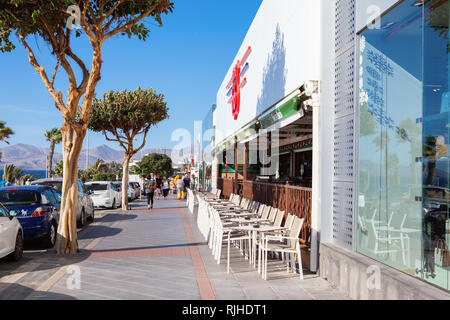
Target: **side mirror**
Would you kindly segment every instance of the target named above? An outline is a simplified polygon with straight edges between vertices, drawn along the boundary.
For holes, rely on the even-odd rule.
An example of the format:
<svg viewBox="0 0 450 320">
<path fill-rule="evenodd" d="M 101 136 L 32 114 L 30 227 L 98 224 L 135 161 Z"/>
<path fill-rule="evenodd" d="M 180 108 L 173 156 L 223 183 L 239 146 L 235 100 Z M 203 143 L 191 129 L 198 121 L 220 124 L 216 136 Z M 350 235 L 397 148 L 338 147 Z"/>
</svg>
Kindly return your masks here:
<svg viewBox="0 0 450 320">
<path fill-rule="evenodd" d="M 11 221 L 16 215 L 17 217 L 17 211 L 13 210 L 10 210 L 9 213 L 9 217 Z"/>
</svg>

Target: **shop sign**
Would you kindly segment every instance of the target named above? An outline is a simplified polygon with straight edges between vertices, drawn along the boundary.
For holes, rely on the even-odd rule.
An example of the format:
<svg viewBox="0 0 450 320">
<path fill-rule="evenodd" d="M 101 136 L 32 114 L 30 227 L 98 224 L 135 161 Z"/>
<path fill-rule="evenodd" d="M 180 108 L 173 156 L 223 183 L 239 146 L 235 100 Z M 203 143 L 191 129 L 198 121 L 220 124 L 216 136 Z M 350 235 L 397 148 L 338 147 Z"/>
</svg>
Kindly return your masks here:
<svg viewBox="0 0 450 320">
<path fill-rule="evenodd" d="M 307 148 L 312 146 L 312 138 L 305 140 L 290 144 L 282 146 L 279 147 L 279 152 L 283 152 L 293 150 L 295 150 Z"/>
<path fill-rule="evenodd" d="M 251 52 L 251 47 L 249 46 L 247 50 L 242 59 L 237 61 L 235 66 L 233 69 L 232 77 L 227 86 L 228 91 L 227 96 L 231 96 L 228 102 L 232 107 L 232 113 L 234 120 L 237 120 L 239 115 L 241 99 L 241 89 L 245 86 L 247 82 L 247 78 L 245 76 L 241 81 L 241 79 L 245 74 L 249 68 L 249 63 L 246 61 L 249 56 Z"/>
<path fill-rule="evenodd" d="M 301 117 L 305 116 L 304 115 L 303 109 L 299 107 L 300 103 L 298 98 L 293 98 L 288 101 L 262 119 L 260 122 L 261 124 L 260 129 L 265 129 L 280 121 L 289 117 L 299 112 Z"/>
</svg>

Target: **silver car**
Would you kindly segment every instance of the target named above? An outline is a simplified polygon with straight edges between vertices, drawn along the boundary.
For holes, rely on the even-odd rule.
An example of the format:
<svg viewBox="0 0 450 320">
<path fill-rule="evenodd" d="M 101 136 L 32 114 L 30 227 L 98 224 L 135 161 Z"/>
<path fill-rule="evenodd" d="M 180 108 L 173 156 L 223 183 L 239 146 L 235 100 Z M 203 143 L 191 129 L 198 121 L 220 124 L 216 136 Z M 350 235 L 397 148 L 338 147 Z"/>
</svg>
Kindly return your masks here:
<svg viewBox="0 0 450 320">
<path fill-rule="evenodd" d="M 94 205 L 90 195 L 88 191 L 82 182 L 78 179 L 78 200 L 79 198 L 77 217 L 77 226 L 82 227 L 86 224 L 88 220 L 93 221 L 94 219 Z M 56 189 L 60 193 L 62 193 L 62 186 L 63 178 L 46 178 L 44 179 L 35 180 L 30 184 L 35 185 L 49 185 Z"/>
</svg>

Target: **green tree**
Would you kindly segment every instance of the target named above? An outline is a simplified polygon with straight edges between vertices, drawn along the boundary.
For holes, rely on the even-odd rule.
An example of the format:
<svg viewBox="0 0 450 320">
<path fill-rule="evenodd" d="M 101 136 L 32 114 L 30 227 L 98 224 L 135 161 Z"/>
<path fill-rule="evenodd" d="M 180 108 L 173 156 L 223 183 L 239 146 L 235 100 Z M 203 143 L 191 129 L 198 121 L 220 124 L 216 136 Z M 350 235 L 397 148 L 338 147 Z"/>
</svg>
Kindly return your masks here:
<svg viewBox="0 0 450 320">
<path fill-rule="evenodd" d="M 8 138 L 9 140 L 10 136 L 14 134 L 14 133 L 11 128 L 7 127 L 5 122 L 1 121 L 0 122 L 0 141 L 2 141 L 8 144 L 9 144 Z"/>
<path fill-rule="evenodd" d="M 92 181 L 115 181 L 115 175 L 110 173 L 100 172 L 98 173 L 97 173 L 93 176 Z"/>
<path fill-rule="evenodd" d="M 112 174 L 120 179 L 122 179 L 123 169 L 123 165 L 119 163 L 114 162 L 110 162 L 105 164 L 104 172 Z"/>
<path fill-rule="evenodd" d="M 78 172 L 78 178 L 84 183 L 92 180 L 94 173 L 92 168 L 86 168 L 88 169 L 80 170 Z"/>
<path fill-rule="evenodd" d="M 50 142 L 50 150 L 47 171 L 48 169 L 48 177 L 52 177 L 52 165 L 55 146 L 57 144 L 61 143 L 62 139 L 62 135 L 60 130 L 57 128 L 53 128 L 53 129 L 45 131 L 44 135 L 46 139 L 46 140 Z"/>
<path fill-rule="evenodd" d="M 143 41 L 149 37 L 149 26 L 154 21 L 162 26 L 162 15 L 173 11 L 173 3 L 169 0 L 51 0 L 41 1 L 1 0 L 0 5 L 0 52 L 9 52 L 15 49 L 15 43 L 10 39 L 14 34 L 28 54 L 28 60 L 42 80 L 54 102 L 55 106 L 64 119 L 61 129 L 62 136 L 64 168 L 60 217 L 56 247 L 56 252 L 74 254 L 78 252 L 76 217 L 78 202 L 78 184 L 76 183 L 78 171 L 78 161 L 87 129 L 96 87 L 101 78 L 102 52 L 104 42 L 117 35 L 136 36 Z M 39 51 L 29 44 L 33 41 L 43 39 L 55 59 L 54 74 L 49 74 L 36 55 Z M 77 55 L 74 44 L 78 44 L 85 40 L 93 51 Z M 58 86 L 55 81 L 61 66 L 67 82 L 62 83 Z M 67 87 L 66 96 L 59 90 Z M 79 41 L 74 42 L 74 37 L 80 37 Z M 76 23 L 80 28 L 73 28 Z"/>
<path fill-rule="evenodd" d="M 5 164 L 4 169 L 3 176 L 3 180 L 7 182 L 13 183 L 17 180 L 18 181 L 25 170 L 20 168 L 15 167 L 15 165 L 13 164 Z"/>
<path fill-rule="evenodd" d="M 29 174 L 24 174 L 26 175 L 21 176 L 19 180 L 19 185 L 26 185 L 26 182 L 29 181 L 30 181 L 30 182 L 35 180 L 35 177 L 33 175 Z"/>
<path fill-rule="evenodd" d="M 64 167 L 62 159 L 61 161 L 57 162 L 55 165 L 54 171 L 57 178 L 58 177 L 62 177 L 63 175 L 63 169 Z"/>
<path fill-rule="evenodd" d="M 139 175 L 142 177 L 146 177 L 152 173 L 158 174 L 162 177 L 168 177 L 172 176 L 174 171 L 173 169 L 172 162 L 171 158 L 164 154 L 153 153 L 143 157 L 141 161 L 139 161 L 136 165 L 132 167 L 131 172 Z"/>
<path fill-rule="evenodd" d="M 128 179 L 129 165 L 131 158 L 145 146 L 147 135 L 151 127 L 163 120 L 168 118 L 168 110 L 163 94 L 158 94 L 152 89 L 142 89 L 139 87 L 134 91 L 111 91 L 103 95 L 103 99 L 94 99 L 93 106 L 89 126 L 92 131 L 98 132 L 102 132 L 107 140 L 119 143 L 125 153 L 123 163 L 122 186 L 122 210 L 128 210 Z M 139 147 L 135 147 L 134 143 L 138 135 L 142 135 L 143 142 Z"/>
</svg>

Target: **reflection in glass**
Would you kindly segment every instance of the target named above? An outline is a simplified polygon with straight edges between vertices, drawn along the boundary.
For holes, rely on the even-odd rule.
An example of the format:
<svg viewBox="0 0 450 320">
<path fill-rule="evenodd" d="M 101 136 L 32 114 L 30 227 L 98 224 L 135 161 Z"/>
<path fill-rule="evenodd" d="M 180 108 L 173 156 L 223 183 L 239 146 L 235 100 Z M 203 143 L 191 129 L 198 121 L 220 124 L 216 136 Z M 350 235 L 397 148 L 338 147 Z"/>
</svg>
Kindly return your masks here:
<svg viewBox="0 0 450 320">
<path fill-rule="evenodd" d="M 448 71 L 450 56 L 448 33 L 450 15 L 449 0 L 409 1 L 405 0 L 382 18 L 381 29 L 365 30 L 360 37 L 360 89 L 359 105 L 360 109 L 358 217 L 357 247 L 359 252 L 445 289 L 450 289 L 450 225 L 449 212 L 450 190 L 450 141 L 449 137 L 450 121 L 450 76 Z"/>
<path fill-rule="evenodd" d="M 423 151 L 423 210 L 424 214 L 423 241 L 424 257 L 421 271 L 425 280 L 436 285 L 449 289 L 449 271 L 447 258 L 450 239 L 447 234 L 450 230 L 448 222 L 448 204 L 450 192 L 449 185 L 449 110 L 449 103 L 450 99 L 448 66 L 449 56 L 448 31 L 449 21 L 449 1 L 427 1 L 424 6 L 424 75 L 424 86 Z"/>
<path fill-rule="evenodd" d="M 422 129 L 418 119 L 422 118 L 423 79 L 422 74 L 422 49 L 423 9 L 414 5 L 415 1 L 404 1 L 395 9 L 382 18 L 381 29 L 368 29 L 361 34 L 359 49 L 360 78 L 359 87 L 360 126 L 359 147 L 359 182 L 357 248 L 359 252 L 411 275 L 416 275 L 415 270 L 422 260 L 421 234 L 422 230 L 422 204 L 419 200 L 422 194 L 421 164 L 416 160 L 422 156 Z"/>
</svg>

